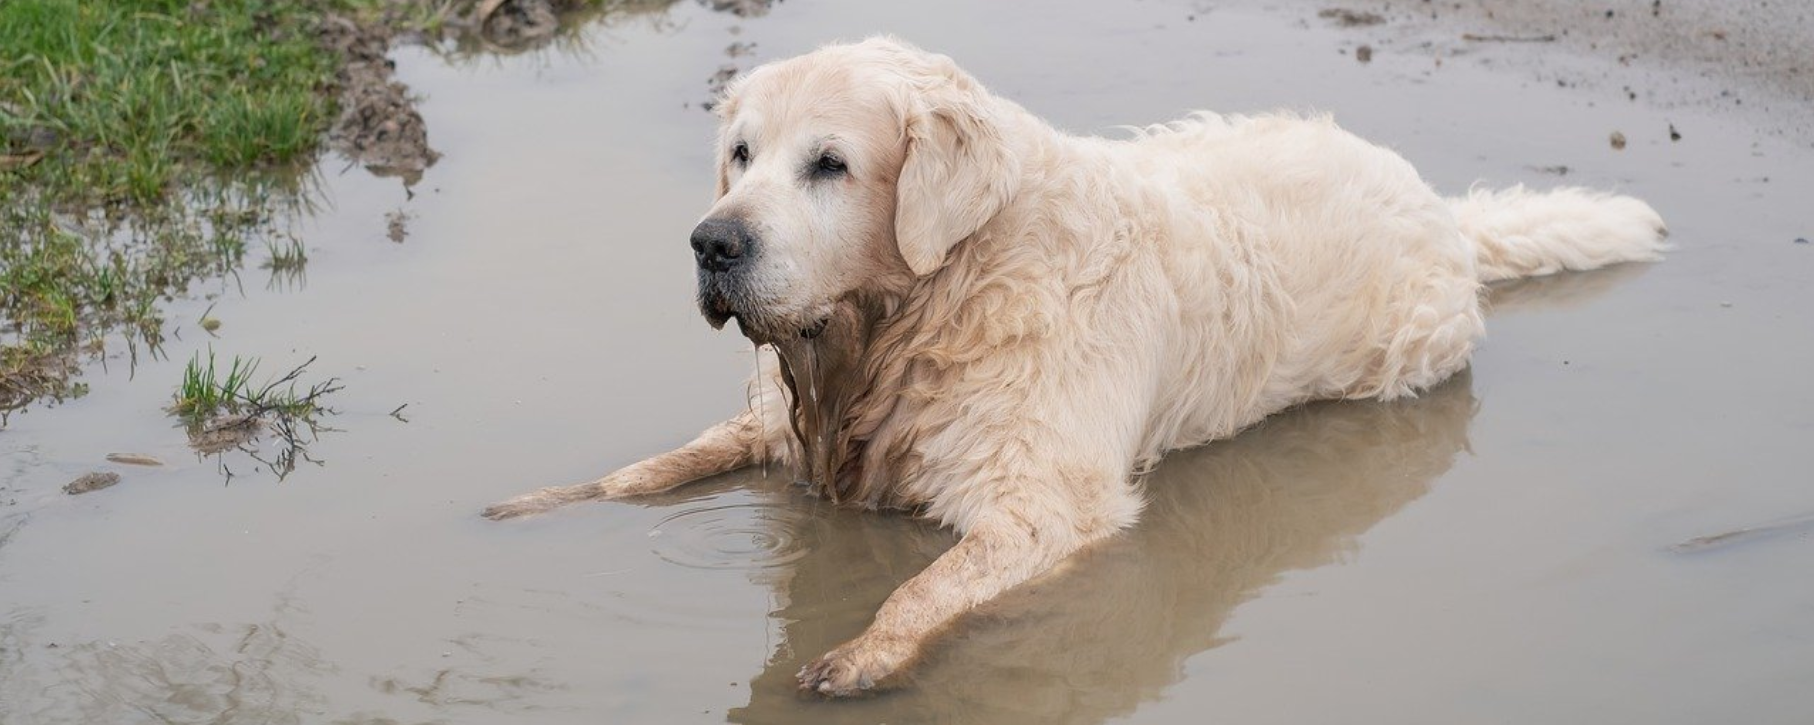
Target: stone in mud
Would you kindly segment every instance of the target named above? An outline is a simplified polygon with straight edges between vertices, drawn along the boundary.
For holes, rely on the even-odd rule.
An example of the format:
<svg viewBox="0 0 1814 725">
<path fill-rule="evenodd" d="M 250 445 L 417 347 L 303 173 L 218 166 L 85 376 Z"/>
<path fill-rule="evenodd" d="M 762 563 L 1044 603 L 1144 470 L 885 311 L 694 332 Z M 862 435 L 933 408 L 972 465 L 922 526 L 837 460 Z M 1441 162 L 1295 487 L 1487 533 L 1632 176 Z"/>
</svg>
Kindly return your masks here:
<svg viewBox="0 0 1814 725">
<path fill-rule="evenodd" d="M 62 488 L 63 492 L 69 495 L 79 495 L 107 488 L 117 484 L 121 479 L 119 474 L 111 472 L 90 472 L 79 477 Z"/>
</svg>

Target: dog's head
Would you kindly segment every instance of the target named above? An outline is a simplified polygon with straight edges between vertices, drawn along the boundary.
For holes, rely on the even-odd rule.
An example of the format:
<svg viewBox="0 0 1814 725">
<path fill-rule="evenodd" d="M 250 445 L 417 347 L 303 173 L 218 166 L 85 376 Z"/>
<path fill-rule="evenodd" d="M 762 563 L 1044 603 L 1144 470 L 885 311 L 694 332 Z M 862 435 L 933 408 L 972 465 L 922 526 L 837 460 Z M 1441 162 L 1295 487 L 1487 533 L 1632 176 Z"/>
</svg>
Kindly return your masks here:
<svg viewBox="0 0 1814 725">
<path fill-rule="evenodd" d="M 945 56 L 930 54 L 891 39 L 879 38 L 848 45 L 838 45 L 755 69 L 728 89 L 719 109 L 717 200 L 690 236 L 698 268 L 698 300 L 702 312 L 715 327 L 735 316 L 745 334 L 759 343 L 819 334 L 836 305 L 854 295 L 899 293 L 942 267 L 951 249 L 994 217 L 1014 196 L 1020 167 L 1005 137 L 1003 122 L 1008 105 L 997 101 Z"/>
</svg>

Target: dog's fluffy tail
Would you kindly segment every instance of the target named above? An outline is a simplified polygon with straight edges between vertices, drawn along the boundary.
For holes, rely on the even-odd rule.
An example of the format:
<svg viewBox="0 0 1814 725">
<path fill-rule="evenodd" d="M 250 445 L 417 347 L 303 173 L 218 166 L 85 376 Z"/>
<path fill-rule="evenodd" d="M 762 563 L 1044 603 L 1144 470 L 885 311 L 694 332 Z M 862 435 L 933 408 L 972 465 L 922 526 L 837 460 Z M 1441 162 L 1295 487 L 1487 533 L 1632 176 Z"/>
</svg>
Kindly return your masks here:
<svg viewBox="0 0 1814 725">
<path fill-rule="evenodd" d="M 1589 270 L 1620 262 L 1660 259 L 1667 231 L 1660 215 L 1647 204 L 1635 198 L 1570 187 L 1538 192 L 1518 186 L 1500 191 L 1474 190 L 1465 197 L 1448 201 L 1463 236 L 1475 246 L 1480 279 L 1487 282 L 1543 275 L 1566 270 Z"/>
</svg>

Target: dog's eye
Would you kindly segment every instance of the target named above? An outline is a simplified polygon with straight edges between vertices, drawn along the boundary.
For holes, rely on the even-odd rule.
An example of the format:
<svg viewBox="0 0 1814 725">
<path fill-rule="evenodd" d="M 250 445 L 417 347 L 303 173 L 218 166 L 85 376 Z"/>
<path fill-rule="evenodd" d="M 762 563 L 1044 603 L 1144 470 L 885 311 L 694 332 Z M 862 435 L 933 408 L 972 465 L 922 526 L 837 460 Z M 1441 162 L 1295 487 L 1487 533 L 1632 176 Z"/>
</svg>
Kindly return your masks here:
<svg viewBox="0 0 1814 725">
<path fill-rule="evenodd" d="M 828 153 L 820 155 L 815 165 L 815 171 L 818 175 L 825 176 L 840 175 L 846 172 L 847 168 L 845 162 L 833 155 Z"/>
<path fill-rule="evenodd" d="M 734 145 L 731 155 L 732 160 L 741 165 L 747 165 L 750 159 L 749 149 L 747 145 L 741 142 Z"/>
</svg>

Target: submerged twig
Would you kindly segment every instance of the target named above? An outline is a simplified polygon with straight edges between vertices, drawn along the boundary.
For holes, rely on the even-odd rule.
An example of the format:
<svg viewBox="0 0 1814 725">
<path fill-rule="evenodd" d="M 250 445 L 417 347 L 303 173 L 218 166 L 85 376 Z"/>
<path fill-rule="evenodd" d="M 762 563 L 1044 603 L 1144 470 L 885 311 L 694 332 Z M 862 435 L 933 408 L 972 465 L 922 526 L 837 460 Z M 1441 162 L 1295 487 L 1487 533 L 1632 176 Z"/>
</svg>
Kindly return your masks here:
<svg viewBox="0 0 1814 725">
<path fill-rule="evenodd" d="M 1803 515 L 1715 534 L 1693 538 L 1671 546 L 1669 550 L 1675 553 L 1697 553 L 1738 544 L 1747 541 L 1769 536 L 1801 532 L 1814 531 L 1814 512 Z"/>
<path fill-rule="evenodd" d="M 1553 42 L 1557 40 L 1557 35 L 1549 34 L 1533 36 L 1516 36 L 1489 34 L 1482 34 L 1466 33 L 1461 36 L 1465 40 L 1473 42 L 1539 43 L 1546 42 Z"/>
</svg>

